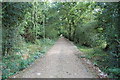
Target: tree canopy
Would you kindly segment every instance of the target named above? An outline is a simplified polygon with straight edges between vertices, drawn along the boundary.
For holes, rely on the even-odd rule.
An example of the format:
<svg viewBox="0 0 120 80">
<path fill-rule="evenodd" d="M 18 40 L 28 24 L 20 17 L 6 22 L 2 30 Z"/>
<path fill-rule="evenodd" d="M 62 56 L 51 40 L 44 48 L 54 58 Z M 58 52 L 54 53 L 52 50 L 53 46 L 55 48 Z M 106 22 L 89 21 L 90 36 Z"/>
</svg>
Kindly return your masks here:
<svg viewBox="0 0 120 80">
<path fill-rule="evenodd" d="M 25 2 L 18 3 L 13 2 L 15 3 L 4 2 L 6 3 L 2 3 L 2 48 L 3 56 L 7 55 L 11 55 L 20 45 L 21 44 L 17 44 L 23 39 L 26 43 L 30 43 L 35 44 L 37 40 L 44 38 L 54 39 L 58 38 L 62 33 L 64 37 L 65 37 L 77 44 L 91 48 L 100 47 L 98 48 L 107 52 L 109 56 L 109 65 L 106 66 L 109 67 L 113 69 L 116 68 L 116 69 L 120 67 L 119 59 L 120 55 L 120 3 L 118 2 L 107 2 L 109 3 L 102 2 L 55 2 L 51 3 L 47 2 L 29 2 L 23 3 Z M 118 76 L 118 73 L 114 75 Z"/>
</svg>

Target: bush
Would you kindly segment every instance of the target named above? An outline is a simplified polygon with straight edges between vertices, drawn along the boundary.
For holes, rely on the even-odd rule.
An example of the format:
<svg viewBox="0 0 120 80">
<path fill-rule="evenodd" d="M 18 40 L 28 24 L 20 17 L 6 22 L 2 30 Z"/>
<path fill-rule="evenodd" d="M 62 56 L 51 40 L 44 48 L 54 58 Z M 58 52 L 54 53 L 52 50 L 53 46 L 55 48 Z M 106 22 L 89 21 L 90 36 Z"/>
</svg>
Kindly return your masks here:
<svg viewBox="0 0 120 80">
<path fill-rule="evenodd" d="M 113 66 L 112 67 L 113 63 L 111 63 L 113 59 L 111 59 L 110 54 L 109 54 L 101 49 L 102 48 L 89 48 L 81 46 L 78 46 L 80 50 L 80 51 L 84 52 L 85 56 L 83 57 L 86 58 L 90 59 L 93 63 L 94 64 L 98 66 L 99 66 L 100 69 L 105 72 L 108 73 L 109 77 L 112 78 L 118 78 L 118 77 L 120 73 L 120 68 Z"/>
<path fill-rule="evenodd" d="M 120 68 L 108 68 L 107 72 L 108 72 L 110 77 L 113 78 L 120 78 L 117 76 L 120 76 Z"/>
<path fill-rule="evenodd" d="M 2 64 L 2 74 L 3 72 L 2 77 L 3 79 L 7 78 L 12 75 L 13 75 L 17 72 L 22 70 L 26 68 L 30 65 L 37 59 L 41 56 L 48 50 L 50 46 L 54 44 L 54 41 L 49 39 L 43 39 L 39 40 L 40 44 L 38 45 L 39 44 L 34 44 L 28 43 L 24 44 L 24 47 L 20 47 L 22 48 L 16 51 L 17 50 L 15 50 L 13 55 L 9 55 L 3 56 L 2 61 L 4 63 L 0 64 L 1 66 Z"/>
</svg>

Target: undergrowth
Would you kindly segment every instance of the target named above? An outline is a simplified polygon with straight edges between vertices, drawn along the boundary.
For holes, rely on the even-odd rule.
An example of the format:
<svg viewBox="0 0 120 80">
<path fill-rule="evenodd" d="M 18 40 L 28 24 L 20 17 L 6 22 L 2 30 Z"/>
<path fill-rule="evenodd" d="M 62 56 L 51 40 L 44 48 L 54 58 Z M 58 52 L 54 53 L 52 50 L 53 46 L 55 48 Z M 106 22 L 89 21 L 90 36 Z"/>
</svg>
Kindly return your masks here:
<svg viewBox="0 0 120 80">
<path fill-rule="evenodd" d="M 99 67 L 103 72 L 107 73 L 109 78 L 119 78 L 120 74 L 120 68 L 115 68 L 117 67 L 111 66 L 110 62 L 111 64 L 111 58 L 108 52 L 103 51 L 101 48 L 90 48 L 83 46 L 78 46 L 79 50 L 83 52 L 85 55 L 84 57 L 91 60 L 94 65 Z"/>
<path fill-rule="evenodd" d="M 32 64 L 33 64 L 34 61 L 40 57 L 45 54 L 45 53 L 54 43 L 54 41 L 49 39 L 40 39 L 42 40 L 37 40 L 35 44 L 29 43 L 23 43 L 23 46 L 20 47 L 15 49 L 16 50 L 14 50 L 12 55 L 7 55 L 3 57 L 2 58 L 2 63 L 0 63 L 1 67 L 2 65 L 1 71 L 2 69 L 2 79 L 5 79 L 11 76 L 24 69 L 28 67 Z"/>
</svg>

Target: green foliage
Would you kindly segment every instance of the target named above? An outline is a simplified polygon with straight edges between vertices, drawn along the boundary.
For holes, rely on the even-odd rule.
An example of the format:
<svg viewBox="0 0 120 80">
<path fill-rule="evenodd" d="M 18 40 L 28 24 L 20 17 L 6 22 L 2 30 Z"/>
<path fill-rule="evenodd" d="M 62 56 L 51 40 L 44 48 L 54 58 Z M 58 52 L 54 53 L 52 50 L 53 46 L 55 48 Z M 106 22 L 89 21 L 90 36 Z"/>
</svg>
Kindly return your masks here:
<svg viewBox="0 0 120 80">
<path fill-rule="evenodd" d="M 92 61 L 94 65 L 99 66 L 100 69 L 105 72 L 108 73 L 109 77 L 112 78 L 120 78 L 118 77 L 120 73 L 120 69 L 114 66 L 111 66 L 110 62 L 111 64 L 111 61 L 114 59 L 111 59 L 110 54 L 107 53 L 99 48 L 91 48 L 80 46 L 78 46 L 80 50 L 80 51 L 84 52 L 85 55 L 84 58 L 87 58 L 91 60 Z M 83 57 L 84 56 L 80 56 L 80 58 L 83 58 Z M 112 64 L 113 65 L 113 62 Z"/>
<path fill-rule="evenodd" d="M 53 39 L 57 39 L 61 33 L 65 37 L 79 45 L 88 47 L 91 49 L 83 49 L 84 52 L 88 54 L 87 58 L 95 60 L 95 64 L 99 64 L 105 68 L 111 69 L 106 71 L 111 72 L 113 76 L 118 76 L 116 70 L 117 69 L 118 70 L 120 66 L 119 60 L 120 52 L 120 33 L 119 29 L 120 21 L 120 16 L 119 12 L 120 6 L 119 2 L 114 3 L 110 3 L 84 2 L 80 2 L 58 3 L 53 3 L 39 2 L 13 3 L 9 3 L 5 2 L 7 3 L 2 3 L 2 49 L 2 53 L 4 57 L 4 63 L 3 64 L 8 67 L 3 70 L 3 71 L 5 75 L 9 74 L 10 75 L 14 73 L 27 67 L 29 63 L 33 62 L 35 59 L 32 57 L 28 58 L 28 60 L 21 60 L 21 54 L 17 55 L 17 53 L 22 53 L 27 52 L 24 54 L 28 54 L 30 50 L 28 49 L 31 49 L 31 53 L 34 53 L 35 55 L 31 54 L 31 56 L 39 55 L 39 52 L 42 53 L 46 52 L 47 48 L 47 46 L 53 44 L 54 41 L 50 40 Z M 9 60 L 13 58 L 11 57 L 14 57 L 13 62 L 12 64 Z M 20 66 L 15 68 L 11 68 L 17 65 L 19 65 Z M 38 45 L 41 47 L 36 48 L 36 45 Z M 18 62 L 19 64 L 16 63 Z M 9 67 L 7 66 L 10 65 Z"/>
<path fill-rule="evenodd" d="M 98 4 L 101 8 L 102 9 L 101 14 L 98 14 L 97 21 L 98 19 L 99 28 L 103 28 L 104 31 L 103 32 L 104 37 L 107 43 L 107 45 L 105 49 L 107 51 L 108 51 L 110 59 L 109 64 L 108 62 L 110 69 L 112 66 L 112 68 L 116 67 L 116 69 L 120 67 L 119 65 L 120 65 L 119 61 L 120 47 L 119 48 L 120 42 L 120 35 L 119 26 L 120 16 L 119 12 L 120 6 L 119 2 L 117 3 L 98 3 Z M 114 73 L 113 74 L 114 76 Z"/>
<path fill-rule="evenodd" d="M 17 42 L 16 39 L 18 35 L 18 32 L 17 31 L 19 27 L 17 27 L 19 23 L 22 23 L 20 22 L 24 19 L 24 15 L 23 14 L 27 13 L 25 12 L 26 8 L 30 6 L 29 4 L 23 3 L 9 3 L 5 2 L 7 3 L 2 3 L 2 12 L 3 10 L 2 17 L 2 28 L 3 34 L 2 32 L 3 36 L 2 34 L 3 45 L 2 43 L 3 47 L 3 55 L 10 54 L 12 53 L 13 47 Z"/>
<path fill-rule="evenodd" d="M 108 72 L 111 78 L 119 78 L 120 70 L 119 68 L 110 68 L 108 69 Z M 118 76 L 118 77 L 115 77 L 115 76 Z M 114 76 L 115 75 L 115 76 Z"/>
<path fill-rule="evenodd" d="M 5 56 L 2 58 L 2 64 L 1 63 L 0 65 L 2 65 L 3 68 L 2 69 L 2 77 L 3 79 L 7 78 L 12 75 L 19 71 L 20 71 L 26 68 L 33 63 L 33 62 L 44 54 L 45 54 L 45 53 L 49 48 L 50 46 L 54 44 L 54 41 L 49 39 L 44 39 L 46 40 L 41 39 L 40 41 L 39 39 L 39 44 L 40 42 L 41 46 L 38 44 L 34 44 L 34 45 L 30 43 L 26 43 L 26 45 L 24 42 L 24 46 L 21 50 L 21 51 L 15 53 L 17 54 Z M 26 47 L 27 49 L 29 51 L 26 51 Z"/>
</svg>

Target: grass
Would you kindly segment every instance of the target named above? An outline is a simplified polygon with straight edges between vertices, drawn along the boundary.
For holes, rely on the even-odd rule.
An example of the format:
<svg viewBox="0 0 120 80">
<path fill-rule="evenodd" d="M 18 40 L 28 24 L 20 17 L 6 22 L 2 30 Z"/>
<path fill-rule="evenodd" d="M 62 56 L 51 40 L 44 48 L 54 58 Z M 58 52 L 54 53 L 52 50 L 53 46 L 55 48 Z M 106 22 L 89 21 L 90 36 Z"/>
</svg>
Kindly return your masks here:
<svg viewBox="0 0 120 80">
<path fill-rule="evenodd" d="M 100 48 L 90 48 L 82 46 L 78 46 L 79 50 L 83 52 L 85 55 L 84 57 L 91 60 L 93 64 L 97 66 L 104 72 L 108 74 L 109 78 L 118 78 L 120 73 L 120 68 L 112 67 L 110 63 L 111 59 L 109 55 L 110 54 L 104 51 Z"/>
<path fill-rule="evenodd" d="M 3 57 L 2 58 L 2 63 L 0 65 L 2 65 L 2 70 L 1 68 L 2 72 L 2 78 L 4 79 L 8 78 L 8 77 L 13 75 L 22 70 L 30 66 L 35 60 L 39 58 L 46 53 L 47 50 L 53 45 L 55 41 L 48 39 L 44 39 L 46 40 L 40 39 L 42 40 L 37 40 L 35 44 L 29 43 L 27 43 L 23 42 L 23 45 L 19 47 L 17 47 L 14 51 L 12 55 L 7 55 Z"/>
<path fill-rule="evenodd" d="M 120 72 L 120 68 L 117 68 L 110 65 L 112 64 L 110 64 L 112 60 L 111 59 L 109 55 L 110 54 L 104 51 L 100 48 L 90 48 L 82 46 L 78 46 L 77 44 L 77 48 L 78 47 L 80 51 L 81 51 L 86 55 L 84 57 L 92 61 L 92 63 L 100 68 L 103 72 L 107 73 L 109 78 L 119 78 L 120 74 L 119 76 Z M 82 57 L 81 55 L 80 57 Z"/>
<path fill-rule="evenodd" d="M 103 65 L 103 64 L 107 62 L 107 60 L 108 54 L 102 50 L 98 48 L 92 48 L 80 47 L 80 51 L 84 52 L 86 56 L 86 58 L 90 59 L 93 63 L 94 64 L 98 66 Z M 102 67 L 104 66 L 100 66 Z"/>
</svg>

